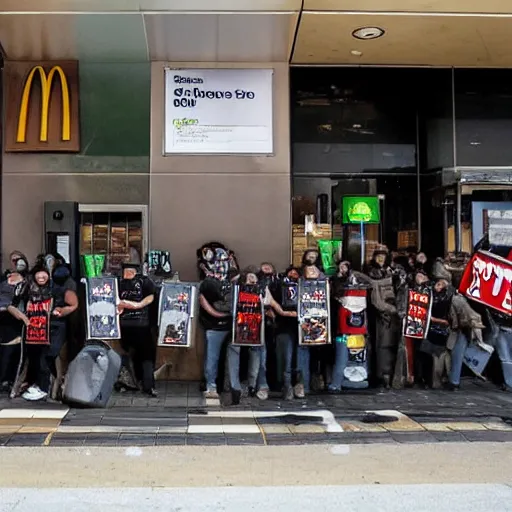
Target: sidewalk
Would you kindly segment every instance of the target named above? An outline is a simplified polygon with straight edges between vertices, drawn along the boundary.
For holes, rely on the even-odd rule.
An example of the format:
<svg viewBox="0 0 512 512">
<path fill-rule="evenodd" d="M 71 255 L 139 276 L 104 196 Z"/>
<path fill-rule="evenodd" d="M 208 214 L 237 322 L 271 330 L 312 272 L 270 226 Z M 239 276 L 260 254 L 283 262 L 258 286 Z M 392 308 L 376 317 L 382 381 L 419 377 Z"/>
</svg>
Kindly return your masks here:
<svg viewBox="0 0 512 512">
<path fill-rule="evenodd" d="M 328 443 L 416 443 L 445 441 L 460 442 L 479 441 L 512 442 L 512 395 L 496 389 L 492 384 L 463 380 L 462 389 L 456 392 L 410 389 L 398 391 L 367 390 L 337 395 L 315 395 L 285 403 L 278 394 L 265 402 L 246 397 L 239 406 L 222 406 L 218 400 L 204 400 L 197 383 L 159 382 L 159 398 L 147 398 L 139 393 L 114 394 L 107 409 L 76 409 L 53 403 L 28 403 L 21 399 L 0 398 L 0 445 L 18 446 L 149 445 L 173 444 L 182 445 L 213 445 L 248 444 L 262 445 Z"/>
</svg>

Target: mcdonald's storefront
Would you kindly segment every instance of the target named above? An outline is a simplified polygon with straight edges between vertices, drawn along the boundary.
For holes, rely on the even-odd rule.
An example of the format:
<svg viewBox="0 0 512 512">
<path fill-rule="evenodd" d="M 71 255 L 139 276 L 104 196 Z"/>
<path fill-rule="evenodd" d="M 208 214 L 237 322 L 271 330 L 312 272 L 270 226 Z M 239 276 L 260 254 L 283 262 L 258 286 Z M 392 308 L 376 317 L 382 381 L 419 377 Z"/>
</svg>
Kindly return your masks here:
<svg viewBox="0 0 512 512">
<path fill-rule="evenodd" d="M 346 12 L 331 0 L 224 0 L 222 10 L 207 0 L 191 0 L 185 9 L 173 1 L 146 0 L 133 10 L 98 12 L 82 1 L 79 13 L 70 0 L 56 0 L 51 7 L 39 6 L 37 13 L 0 6 L 0 49 L 4 58 L 3 73 L 1 243 L 4 267 L 10 250 L 19 249 L 33 259 L 41 250 L 54 248 L 76 261 L 80 253 L 107 253 L 108 269 L 115 271 L 122 261 L 152 249 L 170 250 L 173 266 L 183 280 L 197 280 L 195 250 L 209 240 L 220 240 L 233 249 L 242 265 L 271 260 L 281 270 L 292 260 L 292 226 L 304 222 L 304 213 L 316 213 L 317 198 L 326 195 L 325 223 L 339 224 L 339 201 L 343 194 L 380 196 L 384 220 L 370 235 L 393 248 L 400 233 L 413 233 L 416 245 L 436 255 L 452 249 L 469 249 L 484 227 L 483 213 L 495 203 L 512 205 L 512 87 L 512 55 L 501 49 L 510 47 L 512 4 L 500 0 L 478 3 L 373 0 L 344 2 Z M 177 129 L 188 135 L 176 139 Z"/>
</svg>

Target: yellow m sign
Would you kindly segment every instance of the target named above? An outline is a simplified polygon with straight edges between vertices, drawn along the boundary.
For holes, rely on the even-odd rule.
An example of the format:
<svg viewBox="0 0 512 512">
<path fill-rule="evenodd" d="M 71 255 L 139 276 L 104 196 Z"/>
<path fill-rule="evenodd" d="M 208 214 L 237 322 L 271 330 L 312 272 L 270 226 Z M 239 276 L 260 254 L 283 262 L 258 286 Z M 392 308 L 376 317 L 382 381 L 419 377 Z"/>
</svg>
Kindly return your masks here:
<svg viewBox="0 0 512 512">
<path fill-rule="evenodd" d="M 45 152 L 49 153 L 64 152 L 76 153 L 80 151 L 80 138 L 79 63 L 75 60 L 68 61 L 42 61 L 38 62 L 18 61 L 5 61 L 3 77 L 5 114 L 3 127 L 4 151 L 28 153 L 35 152 Z"/>
<path fill-rule="evenodd" d="M 38 72 L 41 84 L 41 101 L 40 124 L 40 142 L 48 142 L 49 111 L 53 80 L 56 74 L 60 80 L 61 89 L 62 111 L 62 128 L 61 137 L 62 141 L 70 141 L 71 137 L 71 125 L 70 98 L 68 82 L 65 74 L 62 68 L 57 65 L 51 68 L 47 75 L 42 66 L 38 65 L 31 70 L 28 76 L 23 89 L 17 127 L 16 140 L 17 144 L 26 142 L 28 108 L 34 77 Z"/>
</svg>

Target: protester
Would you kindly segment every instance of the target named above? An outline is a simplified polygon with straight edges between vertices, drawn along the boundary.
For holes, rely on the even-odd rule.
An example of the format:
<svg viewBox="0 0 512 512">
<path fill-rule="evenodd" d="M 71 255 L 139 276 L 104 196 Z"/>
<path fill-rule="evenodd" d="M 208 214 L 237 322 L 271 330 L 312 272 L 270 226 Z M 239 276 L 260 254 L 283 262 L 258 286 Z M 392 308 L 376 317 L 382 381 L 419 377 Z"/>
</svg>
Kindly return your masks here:
<svg viewBox="0 0 512 512">
<path fill-rule="evenodd" d="M 30 279 L 22 292 L 14 296 L 12 304 L 8 309 L 14 317 L 29 325 L 29 320 L 22 308 L 29 302 L 36 303 L 51 299 L 52 303 L 50 322 L 50 338 L 48 343 L 34 345 L 27 343 L 26 348 L 26 357 L 28 364 L 25 388 L 22 397 L 27 400 L 34 401 L 46 399 L 49 393 L 51 376 L 56 379 L 57 375 L 56 360 L 66 340 L 66 318 L 78 308 L 78 299 L 75 292 L 66 289 L 51 282 L 49 270 L 45 267 L 35 266 L 32 270 Z"/>
<path fill-rule="evenodd" d="M 248 267 L 241 273 L 239 282 L 243 286 L 247 286 L 252 288 L 260 294 L 263 305 L 267 307 L 271 307 L 278 315 L 291 318 L 296 317 L 296 311 L 284 311 L 277 301 L 273 297 L 268 286 L 267 287 L 265 282 L 261 283 L 258 280 L 258 270 L 254 267 Z M 266 348 L 264 344 L 260 347 L 250 347 L 250 359 L 253 358 L 253 362 L 249 362 L 250 370 L 252 365 L 253 373 L 249 375 L 250 379 L 249 385 L 253 384 L 257 389 L 256 396 L 261 400 L 267 400 L 269 390 L 266 378 Z M 234 405 L 239 404 L 242 391 L 240 380 L 240 359 L 241 347 L 236 345 L 230 344 L 228 352 L 230 383 L 232 394 L 232 401 Z M 259 361 L 259 372 L 253 371 Z"/>
<path fill-rule="evenodd" d="M 119 298 L 118 311 L 120 315 L 121 333 L 121 348 L 133 358 L 135 376 L 141 383 L 143 392 L 153 397 L 157 396 L 154 383 L 155 343 L 152 337 L 149 318 L 149 306 L 153 303 L 155 296 L 155 287 L 152 281 L 140 273 L 140 265 L 128 263 L 121 268 L 123 273 L 119 283 Z"/>
</svg>

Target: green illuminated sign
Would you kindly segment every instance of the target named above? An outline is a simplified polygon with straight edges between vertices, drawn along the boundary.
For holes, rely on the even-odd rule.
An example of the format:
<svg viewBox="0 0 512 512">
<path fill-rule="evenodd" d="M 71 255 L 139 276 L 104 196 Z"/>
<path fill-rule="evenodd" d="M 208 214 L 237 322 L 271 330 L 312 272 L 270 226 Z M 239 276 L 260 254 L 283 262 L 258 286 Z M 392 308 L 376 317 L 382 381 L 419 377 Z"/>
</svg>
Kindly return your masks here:
<svg viewBox="0 0 512 512">
<path fill-rule="evenodd" d="M 380 206 L 378 196 L 344 196 L 342 200 L 343 220 L 343 224 L 362 223 L 372 223 L 376 224 L 380 222 Z"/>
</svg>

